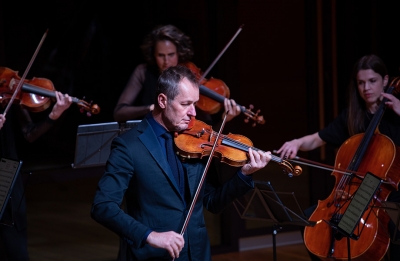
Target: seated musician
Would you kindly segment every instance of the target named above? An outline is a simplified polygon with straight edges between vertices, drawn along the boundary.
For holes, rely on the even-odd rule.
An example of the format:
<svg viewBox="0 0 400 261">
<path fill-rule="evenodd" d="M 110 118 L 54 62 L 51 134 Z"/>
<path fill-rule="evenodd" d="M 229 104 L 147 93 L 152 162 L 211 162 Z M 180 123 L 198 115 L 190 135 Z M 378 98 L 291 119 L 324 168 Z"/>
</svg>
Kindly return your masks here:
<svg viewBox="0 0 400 261">
<path fill-rule="evenodd" d="M 325 128 L 315 133 L 285 142 L 277 152 L 283 158 L 293 159 L 299 150 L 304 151 L 309 151 L 317 148 L 327 143 L 339 147 L 349 138 L 356 134 L 365 132 L 371 121 L 381 102 L 382 98 L 387 98 L 386 105 L 388 109 L 384 114 L 379 124 L 379 131 L 391 139 L 396 146 L 400 146 L 400 102 L 398 98 L 391 94 L 384 93 L 384 87 L 388 85 L 389 77 L 386 67 L 382 60 L 376 55 L 366 55 L 359 59 L 354 66 L 351 79 L 349 86 L 349 103 L 347 109 L 342 112 L 336 119 Z M 390 260 L 400 260 L 400 245 L 390 244 Z M 392 191 L 387 200 L 390 201 L 400 202 L 400 191 Z M 306 211 L 309 216 L 315 210 L 316 205 Z M 391 221 L 389 227 L 390 232 L 396 231 Z M 314 260 L 321 260 L 310 254 Z"/>
</svg>

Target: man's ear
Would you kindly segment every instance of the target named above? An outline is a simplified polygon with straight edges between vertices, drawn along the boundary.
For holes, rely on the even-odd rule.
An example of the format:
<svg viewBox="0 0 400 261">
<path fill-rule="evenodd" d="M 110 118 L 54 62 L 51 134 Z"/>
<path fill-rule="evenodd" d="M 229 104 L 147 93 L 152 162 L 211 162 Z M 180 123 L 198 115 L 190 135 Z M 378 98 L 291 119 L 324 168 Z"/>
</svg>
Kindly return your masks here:
<svg viewBox="0 0 400 261">
<path fill-rule="evenodd" d="M 165 94 L 161 93 L 158 95 L 158 99 L 157 99 L 159 107 L 162 109 L 165 109 L 166 108 L 167 98 Z"/>
</svg>

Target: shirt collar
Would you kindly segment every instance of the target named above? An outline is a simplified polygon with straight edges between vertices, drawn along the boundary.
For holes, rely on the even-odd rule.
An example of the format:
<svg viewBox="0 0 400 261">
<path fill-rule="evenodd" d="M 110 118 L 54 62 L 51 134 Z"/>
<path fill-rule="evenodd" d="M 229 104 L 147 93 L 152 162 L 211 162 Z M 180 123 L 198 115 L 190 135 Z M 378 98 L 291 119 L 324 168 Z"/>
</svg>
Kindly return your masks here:
<svg viewBox="0 0 400 261">
<path fill-rule="evenodd" d="M 156 135 L 158 137 L 168 131 L 156 121 L 153 116 L 152 113 L 148 113 L 146 116 L 147 121 L 148 121 Z"/>
</svg>

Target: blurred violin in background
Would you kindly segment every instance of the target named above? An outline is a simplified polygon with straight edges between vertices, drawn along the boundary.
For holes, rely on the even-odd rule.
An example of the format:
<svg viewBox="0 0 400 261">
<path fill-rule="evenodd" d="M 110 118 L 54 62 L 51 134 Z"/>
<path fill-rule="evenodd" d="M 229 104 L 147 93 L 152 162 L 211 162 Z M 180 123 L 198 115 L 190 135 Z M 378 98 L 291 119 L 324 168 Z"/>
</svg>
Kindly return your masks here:
<svg viewBox="0 0 400 261">
<path fill-rule="evenodd" d="M 196 105 L 200 109 L 205 112 L 210 114 L 214 114 L 221 110 L 225 99 L 230 97 L 230 91 L 228 87 L 222 80 L 218 79 L 212 77 L 209 79 L 204 78 L 200 68 L 191 62 L 187 62 L 181 65 L 188 67 L 196 76 L 200 81 L 200 96 L 199 100 Z M 253 119 L 253 127 L 257 124 L 264 124 L 265 121 L 262 115 L 259 115 L 260 111 L 254 112 L 252 110 L 254 105 L 250 105 L 248 109 L 241 105 L 237 104 L 241 109 L 241 111 L 246 117 L 245 121 L 246 123 Z"/>
<path fill-rule="evenodd" d="M 37 78 L 35 77 L 30 80 L 23 80 L 22 86 L 19 90 L 12 102 L 14 103 L 18 103 L 32 112 L 40 112 L 46 110 L 51 104 L 55 97 L 55 89 L 53 83 L 49 80 L 45 78 Z M 3 107 L 9 103 L 17 87 L 20 83 L 21 77 L 18 76 L 18 72 L 12 70 L 6 67 L 0 67 L 0 103 Z M 96 104 L 89 103 L 74 97 L 72 97 L 72 101 L 77 104 L 81 112 L 86 112 L 88 116 L 100 113 L 100 107 Z"/>
</svg>

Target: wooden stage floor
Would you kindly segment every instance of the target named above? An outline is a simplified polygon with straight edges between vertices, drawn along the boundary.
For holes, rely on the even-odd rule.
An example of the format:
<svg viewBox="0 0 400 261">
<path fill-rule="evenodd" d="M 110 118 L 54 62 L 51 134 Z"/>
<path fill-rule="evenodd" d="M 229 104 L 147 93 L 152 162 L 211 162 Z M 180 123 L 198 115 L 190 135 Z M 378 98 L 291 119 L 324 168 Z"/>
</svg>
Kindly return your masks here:
<svg viewBox="0 0 400 261">
<path fill-rule="evenodd" d="M 28 211 L 28 247 L 31 261 L 111 261 L 116 260 L 118 249 L 118 237 L 114 234 L 91 219 L 90 214 L 90 208 L 98 180 L 97 176 L 88 178 L 70 179 L 66 178 L 62 181 L 50 179 L 28 185 L 26 191 Z M 273 260 L 273 248 L 262 249 L 217 255 L 213 256 L 213 261 Z M 309 260 L 304 244 L 277 247 L 277 260 L 281 261 L 298 260 Z"/>
</svg>

